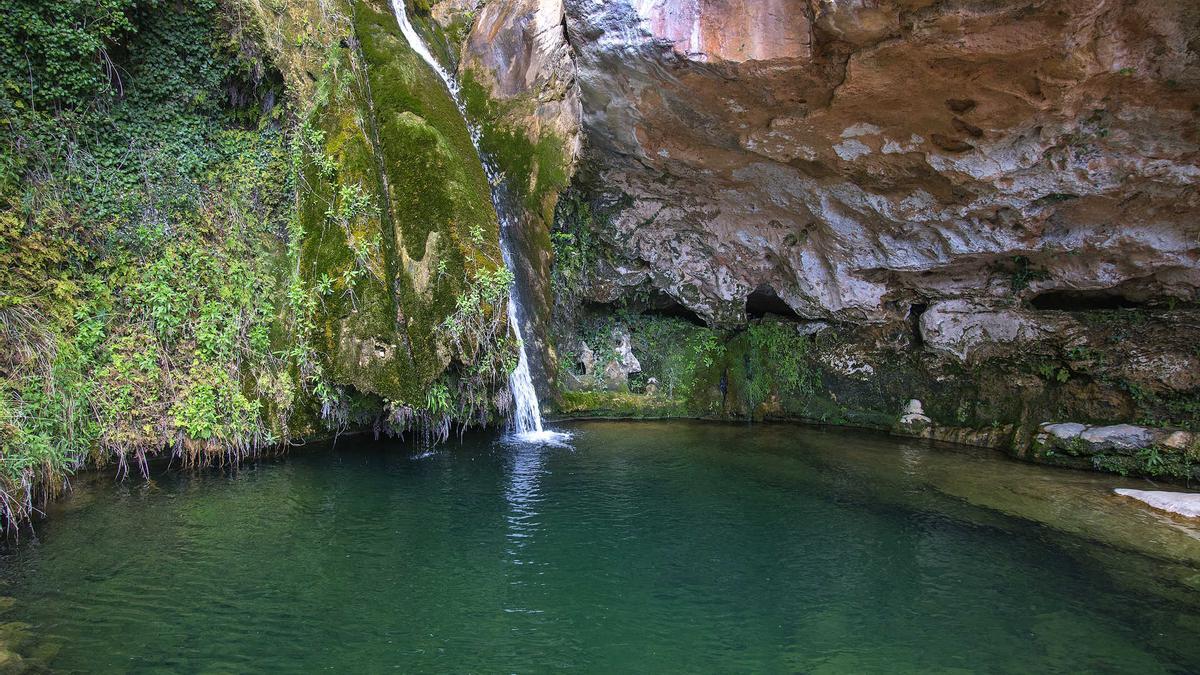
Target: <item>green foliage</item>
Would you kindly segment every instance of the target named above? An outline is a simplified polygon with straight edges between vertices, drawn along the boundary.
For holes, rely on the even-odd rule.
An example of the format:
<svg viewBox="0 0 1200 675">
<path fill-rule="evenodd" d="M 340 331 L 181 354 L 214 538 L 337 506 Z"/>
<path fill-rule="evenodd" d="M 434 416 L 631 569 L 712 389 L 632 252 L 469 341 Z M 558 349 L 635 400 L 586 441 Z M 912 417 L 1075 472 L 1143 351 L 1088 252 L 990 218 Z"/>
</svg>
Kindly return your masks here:
<svg viewBox="0 0 1200 675">
<path fill-rule="evenodd" d="M 1166 461 L 1157 447 L 1148 447 L 1142 449 L 1137 453 L 1136 457 L 1141 468 L 1147 473 L 1151 475 L 1160 475 L 1168 472 L 1168 466 Z"/>
<path fill-rule="evenodd" d="M 1106 358 L 1105 354 L 1088 346 L 1084 345 L 1072 347 L 1066 350 L 1065 356 L 1068 361 L 1074 362 L 1078 362 L 1103 368 L 1106 364 Z"/>
<path fill-rule="evenodd" d="M 1035 267 L 1027 256 L 1013 256 L 1012 261 L 1012 268 L 1010 272 L 1010 285 L 1013 293 L 1018 294 L 1027 289 L 1032 281 L 1048 279 L 1050 275 L 1043 269 Z"/>
<path fill-rule="evenodd" d="M 658 379 L 663 393 L 670 399 L 691 398 L 699 385 L 698 374 L 713 366 L 722 348 L 717 331 L 708 328 L 695 326 L 681 319 L 648 316 L 635 323 L 632 335 L 635 353 L 644 356 L 641 360 L 644 376 L 653 376 Z"/>
<path fill-rule="evenodd" d="M 676 417 L 692 414 L 684 401 L 661 396 L 623 392 L 595 391 L 566 391 L 561 393 L 561 402 L 558 408 L 559 414 L 582 417 L 619 418 L 653 418 Z"/>
<path fill-rule="evenodd" d="M 1128 476 L 1133 469 L 1133 461 L 1131 457 L 1123 456 L 1097 455 L 1092 458 L 1093 467 L 1097 470 L 1111 473 L 1115 473 L 1122 476 Z"/>
<path fill-rule="evenodd" d="M 167 449 L 189 462 L 235 460 L 311 430 L 317 411 L 331 430 L 359 424 L 420 420 L 429 435 L 444 438 L 451 424 L 490 420 L 515 357 L 504 310 L 511 277 L 502 267 L 487 183 L 459 114 L 433 74 L 403 45 L 385 3 L 357 3 L 347 17 L 341 2 L 288 7 L 203 0 L 100 0 L 91 3 L 0 0 L 6 19 L 0 45 L 0 282 L 0 518 L 11 524 L 29 516 L 37 498 L 52 495 L 77 465 L 110 461 L 145 472 L 147 456 Z M 277 53 L 289 73 L 320 73 L 296 87 L 313 99 L 283 104 L 283 77 L 259 50 L 266 42 L 246 16 L 286 23 L 307 12 L 309 25 Z M 566 180 L 552 140 L 520 148 L 521 162 L 547 186 Z M 392 354 L 358 370 L 361 355 Z M 341 351 L 344 344 L 369 345 L 361 352 Z M 543 190 L 528 203 L 547 204 Z"/>
<path fill-rule="evenodd" d="M 0 0 L 0 12 L 4 16 L 5 26 L 0 32 L 0 78 L 6 93 L 20 110 L 75 111 L 101 102 L 113 94 L 114 79 L 119 83 L 120 72 L 110 53 L 124 36 L 137 30 L 130 18 L 139 4 L 150 10 L 158 3 L 129 0 L 94 0 L 87 2 L 47 2 L 40 0 Z"/>
<path fill-rule="evenodd" d="M 810 394 L 814 390 L 813 374 L 808 370 L 805 359 L 810 345 L 807 337 L 800 335 L 792 324 L 780 322 L 761 322 L 750 326 L 748 330 L 751 345 L 760 366 L 760 373 L 773 372 L 771 379 L 780 394 L 798 396 Z"/>
<path fill-rule="evenodd" d="M 753 415 L 765 414 L 764 404 L 777 413 L 805 410 L 814 399 L 819 379 L 810 364 L 811 342 L 787 322 L 757 322 L 741 332 L 728 332 L 695 325 L 679 318 L 637 314 L 622 310 L 611 314 L 592 315 L 581 319 L 572 335 L 559 338 L 560 370 L 573 370 L 579 355 L 569 348 L 574 344 L 584 343 L 595 353 L 597 381 L 578 383 L 584 387 L 601 386 L 600 375 L 606 364 L 617 358 L 614 340 L 624 329 L 629 331 L 632 349 L 642 366 L 634 387 L 637 392 L 652 378 L 659 382 L 654 396 L 608 399 L 603 396 L 592 397 L 612 413 L 619 402 L 622 416 L 630 416 L 629 405 L 639 404 L 646 410 L 684 410 L 701 415 L 721 413 L 723 405 L 735 404 L 733 409 L 742 409 Z M 605 392 L 575 391 L 566 404 L 571 413 L 582 413 L 589 398 L 583 394 L 609 394 Z M 714 390 L 730 397 L 728 401 L 710 400 Z"/>
<path fill-rule="evenodd" d="M 568 193 L 559 201 L 551 238 L 554 260 L 551 280 L 556 301 L 560 306 L 569 307 L 577 305 L 589 282 L 588 275 L 595 269 L 599 259 L 599 247 L 596 238 L 597 224 L 594 220 L 590 204 L 574 191 Z"/>
<path fill-rule="evenodd" d="M 1036 373 L 1044 380 L 1048 382 L 1066 383 L 1070 378 L 1071 373 L 1067 368 L 1060 366 L 1056 362 L 1046 361 L 1039 363 L 1036 367 Z"/>
<path fill-rule="evenodd" d="M 1086 441 L 1080 436 L 1073 436 L 1067 443 L 1065 449 L 1067 453 L 1073 456 L 1080 456 L 1086 454 Z"/>
<path fill-rule="evenodd" d="M 1194 477 L 1198 459 L 1193 452 L 1182 452 L 1156 446 L 1150 446 L 1131 453 L 1104 453 L 1093 456 L 1092 461 L 1094 468 L 1123 475 L 1134 475 L 1176 479 L 1189 479 Z"/>
<path fill-rule="evenodd" d="M 327 376 L 360 392 L 373 394 L 396 411 L 423 409 L 428 388 L 442 379 L 448 368 L 458 372 L 447 382 L 457 406 L 472 410 L 493 396 L 486 390 L 460 397 L 458 389 L 508 358 L 503 313 L 461 311 L 463 305 L 477 304 L 474 283 L 501 265 L 497 223 L 486 180 L 462 117 L 435 74 L 405 45 L 386 3 L 359 3 L 338 27 L 346 33 L 329 38 L 306 127 L 295 139 L 301 187 L 298 224 L 304 242 L 299 251 L 300 283 L 293 294 L 300 300 L 307 291 L 316 299 L 310 316 L 316 360 Z M 327 409 L 336 413 L 345 397 L 331 397 Z M 478 341 L 496 338 L 489 346 Z"/>
<path fill-rule="evenodd" d="M 453 347 L 454 358 L 458 365 L 454 417 L 464 425 L 488 422 L 493 406 L 489 396 L 491 392 L 505 388 L 508 375 L 517 365 L 518 347 L 510 336 L 507 315 L 510 288 L 515 279 L 507 268 L 500 267 L 490 271 L 481 271 L 456 300 L 455 311 L 439 326 L 439 332 Z M 449 411 L 447 406 L 426 406 L 433 414 Z"/>
<path fill-rule="evenodd" d="M 450 413 L 450 393 L 448 387 L 443 383 L 438 382 L 430 387 L 427 396 L 425 408 L 433 415 L 444 415 Z"/>
<path fill-rule="evenodd" d="M 721 351 L 721 343 L 718 331 L 694 325 L 682 319 L 635 313 L 625 310 L 581 318 L 575 334 L 565 338 L 560 336 L 559 355 L 562 369 L 574 370 L 581 355 L 571 348 L 582 343 L 592 350 L 596 360 L 593 386 L 600 385 L 605 365 L 619 358 L 616 349 L 616 335 L 628 330 L 632 349 L 642 366 L 636 382 L 641 387 L 651 378 L 658 381 L 657 396 L 680 402 L 689 400 L 695 392 L 701 372 L 713 366 Z"/>
<path fill-rule="evenodd" d="M 11 525 L 29 516 L 37 499 L 52 496 L 83 461 L 145 464 L 147 455 L 168 447 L 189 461 L 237 457 L 287 438 L 298 395 L 295 378 L 313 375 L 292 353 L 272 353 L 273 336 L 285 332 L 292 293 L 279 294 L 278 262 L 298 250 L 289 221 L 295 200 L 288 135 L 281 131 L 279 109 L 262 106 L 262 98 L 278 86 L 256 54 L 243 52 L 242 28 L 213 1 L 161 2 L 36 3 L 0 0 L 0 6 L 11 19 L 0 32 L 0 49 L 6 54 L 0 122 L 8 127 L 0 148 L 7 175 L 0 183 L 0 465 L 0 517 Z"/>
<path fill-rule="evenodd" d="M 726 365 L 729 391 L 737 396 L 751 416 L 763 414 L 767 407 L 778 410 L 785 402 L 792 407 L 798 407 L 814 393 L 816 388 L 816 376 L 809 370 L 806 359 L 810 346 L 808 338 L 798 333 L 794 325 L 785 322 L 763 321 L 751 325 L 743 334 L 736 336 L 731 340 Z M 770 403 L 773 395 L 778 397 L 778 403 Z"/>
<path fill-rule="evenodd" d="M 455 313 L 446 319 L 441 328 L 464 352 L 470 352 L 472 348 L 495 337 L 503 327 L 504 310 L 510 288 L 515 278 L 507 268 L 502 267 L 489 271 L 481 272 L 467 290 L 457 297 Z"/>
</svg>

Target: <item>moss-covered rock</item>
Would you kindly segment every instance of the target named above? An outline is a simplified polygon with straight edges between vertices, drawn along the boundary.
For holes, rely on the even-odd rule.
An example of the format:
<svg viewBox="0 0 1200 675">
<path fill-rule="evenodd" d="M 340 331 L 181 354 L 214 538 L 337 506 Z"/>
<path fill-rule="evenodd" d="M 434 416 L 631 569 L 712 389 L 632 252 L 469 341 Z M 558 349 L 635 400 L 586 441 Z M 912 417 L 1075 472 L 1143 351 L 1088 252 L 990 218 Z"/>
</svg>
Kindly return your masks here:
<svg viewBox="0 0 1200 675">
<path fill-rule="evenodd" d="M 569 183 L 572 157 L 565 140 L 550 131 L 542 132 L 522 127 L 524 99 L 502 101 L 493 98 L 470 69 L 462 72 L 462 91 L 468 116 L 478 129 L 480 149 L 504 183 L 505 190 L 501 193 L 507 217 L 512 220 L 506 235 L 527 316 L 524 330 L 539 384 L 552 382 L 555 376 L 554 360 L 550 358 L 550 343 L 545 332 L 551 321 L 553 298 L 550 274 L 552 259 L 550 232 L 559 196 Z"/>
<path fill-rule="evenodd" d="M 489 185 L 460 113 L 437 75 L 410 49 L 401 34 L 389 2 L 380 1 L 339 4 L 346 21 L 327 20 L 314 34 L 327 45 L 308 115 L 310 151 L 306 161 L 299 211 L 305 237 L 299 270 L 309 288 L 319 289 L 316 346 L 333 381 L 394 401 L 425 401 L 430 386 L 448 369 L 454 354 L 441 327 L 478 276 L 502 267 L 497 219 L 491 204 Z M 315 65 L 315 59 L 298 52 L 283 60 L 310 62 L 292 71 L 308 74 Z M 306 49 L 281 42 L 283 51 Z M 265 18 L 287 20 L 286 16 L 271 13 Z"/>
<path fill-rule="evenodd" d="M 1188 481 L 1196 471 L 1196 451 L 1189 429 L 1187 404 L 1164 405 L 1165 396 L 1131 393 L 1115 375 L 1132 368 L 1121 359 L 1130 349 L 1108 339 L 1108 327 L 1098 326 L 1085 336 L 1093 346 L 1085 365 L 1077 348 L 1051 368 L 1040 351 L 964 363 L 923 348 L 904 323 L 861 328 L 798 322 L 768 316 L 741 329 L 715 329 L 645 311 L 593 305 L 559 315 L 559 350 L 563 372 L 581 371 L 579 356 L 585 344 L 598 372 L 617 350 L 612 337 L 628 331 L 641 372 L 629 380 L 629 392 L 611 392 L 611 383 L 565 376 L 560 413 L 575 416 L 657 417 L 683 415 L 696 418 L 780 420 L 870 428 L 936 440 L 996 448 L 1032 462 Z M 1071 420 L 1099 426 L 1118 424 L 1139 415 L 1146 420 L 1145 432 L 1151 440 L 1136 447 L 1070 447 L 1047 438 L 1041 427 L 1048 421 Z M 1159 335 L 1148 326 L 1157 320 L 1147 317 L 1139 335 L 1151 344 L 1168 345 L 1177 340 L 1178 316 L 1159 319 Z M 897 423 L 912 400 L 920 402 L 928 422 L 917 427 Z M 1173 400 L 1188 400 L 1183 391 Z"/>
<path fill-rule="evenodd" d="M 83 6 L 32 3 L 37 19 L 4 27 L 1 44 L 47 45 L 70 35 L 108 45 L 113 70 L 106 72 L 91 50 L 57 52 L 49 71 L 70 72 L 74 85 L 45 91 L 10 82 L 0 101 L 8 131 L 0 146 L 0 524 L 22 520 L 65 485 L 68 472 L 85 463 L 116 462 L 122 471 L 148 472 L 151 457 L 167 451 L 189 463 L 232 462 L 347 425 L 436 426 L 442 438 L 453 421 L 489 421 L 504 366 L 511 358 L 505 310 L 508 283 L 489 186 L 462 116 L 439 79 L 405 44 L 388 1 L 198 0 L 167 5 L 121 2 L 104 5 L 104 26 Z"/>
</svg>

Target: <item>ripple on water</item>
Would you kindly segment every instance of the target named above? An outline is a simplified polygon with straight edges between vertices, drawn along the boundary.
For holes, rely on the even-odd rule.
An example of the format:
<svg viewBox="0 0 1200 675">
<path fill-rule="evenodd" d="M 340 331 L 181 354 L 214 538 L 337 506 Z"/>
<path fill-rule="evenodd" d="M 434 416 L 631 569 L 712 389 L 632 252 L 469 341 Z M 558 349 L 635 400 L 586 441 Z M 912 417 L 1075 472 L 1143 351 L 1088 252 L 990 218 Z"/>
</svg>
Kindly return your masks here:
<svg viewBox="0 0 1200 675">
<path fill-rule="evenodd" d="M 689 423 L 592 423 L 569 425 L 570 448 L 476 434 L 418 460 L 409 445 L 340 442 L 336 450 L 252 465 L 234 477 L 204 473 L 163 476 L 153 490 L 100 482 L 72 498 L 40 528 L 38 540 L 5 553 L 0 580 L 13 601 L 2 620 L 28 623 L 23 651 L 58 645 L 50 665 L 63 670 L 235 670 L 239 672 L 420 670 L 799 671 L 859 672 L 949 670 L 1008 672 L 1088 671 L 1185 672 L 1200 669 L 1200 602 L 1183 580 L 1197 575 L 1196 529 L 1109 496 L 1123 479 L 1022 465 L 989 453 L 940 450 L 912 441 L 786 426 L 742 426 Z"/>
</svg>

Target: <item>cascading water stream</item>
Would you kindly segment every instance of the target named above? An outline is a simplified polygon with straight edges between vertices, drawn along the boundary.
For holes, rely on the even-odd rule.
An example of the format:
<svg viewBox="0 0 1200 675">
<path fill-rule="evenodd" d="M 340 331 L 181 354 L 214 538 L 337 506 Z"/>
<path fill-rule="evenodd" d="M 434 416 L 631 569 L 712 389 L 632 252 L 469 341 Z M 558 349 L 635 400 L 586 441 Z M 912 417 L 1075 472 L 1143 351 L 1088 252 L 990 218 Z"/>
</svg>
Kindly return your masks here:
<svg viewBox="0 0 1200 675">
<path fill-rule="evenodd" d="M 409 19 L 405 0 L 392 0 L 393 9 L 401 31 L 410 47 L 443 81 L 465 122 L 489 182 L 493 203 L 500 222 L 500 242 L 505 265 L 511 270 L 515 270 L 515 262 L 507 242 L 507 232 L 514 223 L 513 215 L 501 191 L 504 178 L 481 149 L 480 132 L 468 117 L 458 83 L 435 59 Z M 539 403 L 533 383 L 519 318 L 519 295 L 514 283 L 509 292 L 508 316 L 519 350 L 518 366 L 509 376 L 509 385 L 513 400 L 514 410 L 512 419 L 515 433 L 522 440 L 532 442 L 553 442 L 561 439 L 564 435 L 543 430 Z"/>
</svg>

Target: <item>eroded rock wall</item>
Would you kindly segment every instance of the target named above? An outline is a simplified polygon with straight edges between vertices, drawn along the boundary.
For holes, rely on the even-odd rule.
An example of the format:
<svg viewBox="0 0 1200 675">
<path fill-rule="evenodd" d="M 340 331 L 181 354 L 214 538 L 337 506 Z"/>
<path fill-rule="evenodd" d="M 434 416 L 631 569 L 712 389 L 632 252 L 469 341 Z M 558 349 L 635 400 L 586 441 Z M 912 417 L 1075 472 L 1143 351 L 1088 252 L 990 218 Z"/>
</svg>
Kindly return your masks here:
<svg viewBox="0 0 1200 675">
<path fill-rule="evenodd" d="M 567 0 L 567 20 L 577 57 L 589 162 L 597 174 L 594 184 L 616 207 L 608 240 L 628 258 L 627 268 L 716 324 L 738 325 L 747 295 L 767 284 L 801 316 L 877 323 L 905 313 L 914 301 L 964 297 L 985 302 L 1052 289 L 1102 289 L 1124 296 L 1193 299 L 1200 280 L 1197 112 L 1200 89 L 1195 37 L 1200 30 L 1200 9 L 1188 2 L 775 2 L 771 3 Z M 1013 288 L 1014 263 L 1035 271 L 1028 283 Z"/>
<path fill-rule="evenodd" d="M 525 316 L 520 316 L 534 377 L 543 396 L 551 395 L 557 360 L 548 332 L 554 300 L 550 284 L 552 257 L 550 232 L 559 195 L 568 186 L 580 155 L 582 110 L 573 52 L 567 40 L 564 5 L 561 0 L 508 0 L 476 4 L 457 59 L 458 77 L 463 86 L 468 116 L 479 131 L 480 147 L 503 181 L 500 197 L 508 244 L 515 253 L 513 263 Z M 464 2 L 444 2 L 435 6 L 431 16 L 451 35 L 456 21 L 462 21 Z"/>
<path fill-rule="evenodd" d="M 1200 275 L 1200 6 L 1181 0 L 1018 0 L 1011 2 L 913 0 L 492 0 L 483 4 L 463 49 L 463 67 L 505 114 L 493 116 L 535 141 L 547 130 L 579 137 L 578 150 L 567 144 L 574 180 L 554 223 L 557 355 L 563 372 L 561 409 L 574 414 L 682 414 L 719 417 L 779 417 L 893 428 L 910 399 L 924 399 L 934 437 L 1025 451 L 1043 422 L 1196 424 L 1199 327 L 1193 314 Z M 762 350 L 790 344 L 792 333 L 805 339 L 806 389 L 763 376 Z M 621 345 L 609 337 L 628 331 L 643 372 L 624 375 L 630 386 L 602 377 Z"/>
</svg>

